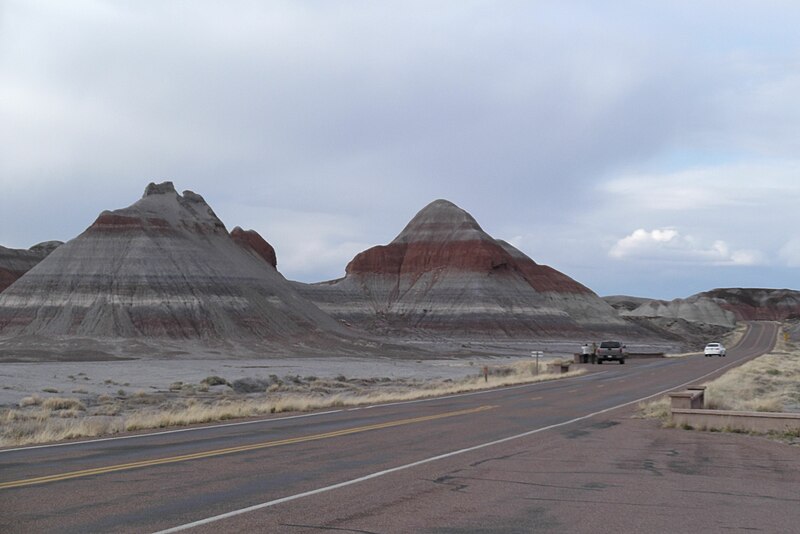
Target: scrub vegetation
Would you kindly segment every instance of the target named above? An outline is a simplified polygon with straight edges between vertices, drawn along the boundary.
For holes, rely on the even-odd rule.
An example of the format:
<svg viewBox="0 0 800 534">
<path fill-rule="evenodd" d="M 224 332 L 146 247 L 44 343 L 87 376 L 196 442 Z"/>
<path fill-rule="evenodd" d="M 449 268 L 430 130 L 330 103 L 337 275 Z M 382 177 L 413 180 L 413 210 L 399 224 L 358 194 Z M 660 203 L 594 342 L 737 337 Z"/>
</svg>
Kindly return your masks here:
<svg viewBox="0 0 800 534">
<path fill-rule="evenodd" d="M 726 410 L 772 412 L 800 412 L 800 348 L 797 344 L 785 340 L 781 332 L 774 351 L 732 369 L 716 379 L 706 383 L 705 402 L 706 408 Z M 665 396 L 639 405 L 638 416 L 643 417 L 660 419 L 665 426 L 673 426 L 670 419 L 669 398 Z"/>
<path fill-rule="evenodd" d="M 576 376 L 586 371 L 580 370 L 561 374 L 556 367 L 530 361 L 520 361 L 511 365 L 489 367 L 485 376 L 482 368 L 477 368 L 474 375 L 461 380 L 392 380 L 388 378 L 348 378 L 344 376 L 328 378 L 271 375 L 267 378 L 248 378 L 230 382 L 219 376 L 208 377 L 197 384 L 178 382 L 171 384 L 169 391 L 151 392 L 140 391 L 127 394 L 121 390 L 114 396 L 103 394 L 84 399 L 34 396 L 23 398 L 17 407 L 0 410 L 0 446 L 13 446 L 109 435 L 130 431 L 181 426 L 288 412 L 306 412 L 315 410 L 411 400 Z"/>
<path fill-rule="evenodd" d="M 775 348 L 771 353 L 755 359 L 726 373 L 721 377 L 707 384 L 706 397 L 706 407 L 712 409 L 773 412 L 800 412 L 800 348 L 793 343 L 786 342 L 781 334 Z"/>
</svg>

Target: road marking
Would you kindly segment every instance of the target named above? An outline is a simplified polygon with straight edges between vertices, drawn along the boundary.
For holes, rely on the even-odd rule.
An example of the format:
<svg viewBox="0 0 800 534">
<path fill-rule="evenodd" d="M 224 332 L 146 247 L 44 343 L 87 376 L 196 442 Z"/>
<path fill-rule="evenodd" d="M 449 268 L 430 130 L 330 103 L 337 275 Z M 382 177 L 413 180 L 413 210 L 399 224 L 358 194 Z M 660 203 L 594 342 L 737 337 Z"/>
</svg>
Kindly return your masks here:
<svg viewBox="0 0 800 534">
<path fill-rule="evenodd" d="M 533 397 L 529 400 L 540 400 L 544 397 L 538 396 L 537 397 Z"/>
<path fill-rule="evenodd" d="M 168 434 L 188 432 L 235 426 L 249 425 L 268 422 L 275 422 L 293 419 L 312 417 L 337 413 L 345 411 L 344 409 L 336 409 L 327 411 L 281 417 L 224 423 L 186 428 L 121 436 L 116 436 L 86 440 L 27 446 L 0 450 L 0 454 L 18 451 L 57 447 L 61 447 L 81 445 L 93 443 L 149 437 Z"/>
<path fill-rule="evenodd" d="M 605 386 L 605 384 L 599 384 L 595 387 L 600 388 L 606 387 Z"/>
<path fill-rule="evenodd" d="M 81 470 L 77 471 L 0 483 L 0 490 L 53 482 L 120 471 L 199 459 L 250 451 L 286 445 L 308 442 L 382 429 L 477 413 L 498 408 L 498 405 L 485 405 L 479 407 L 407 419 L 398 420 L 318 434 L 284 439 L 182 455 Z"/>
<path fill-rule="evenodd" d="M 691 380 L 647 396 L 562 422 L 539 428 L 515 435 L 489 442 L 427 458 L 339 483 L 273 500 L 177 526 L 153 534 L 170 534 L 213 523 L 240 515 L 303 498 L 331 491 L 429 463 L 530 436 L 542 432 L 564 426 L 600 415 L 650 399 L 699 381 L 737 363 L 731 363 Z"/>
</svg>

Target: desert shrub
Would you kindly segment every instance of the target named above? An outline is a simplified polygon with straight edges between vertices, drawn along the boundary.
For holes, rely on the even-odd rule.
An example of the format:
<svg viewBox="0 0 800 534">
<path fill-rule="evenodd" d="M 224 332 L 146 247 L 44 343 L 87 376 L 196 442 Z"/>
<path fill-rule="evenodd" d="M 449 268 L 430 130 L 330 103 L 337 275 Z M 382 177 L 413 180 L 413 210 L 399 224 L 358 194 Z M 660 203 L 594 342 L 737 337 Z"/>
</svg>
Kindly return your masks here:
<svg viewBox="0 0 800 534">
<path fill-rule="evenodd" d="M 67 409 L 65 410 L 59 410 L 56 412 L 58 416 L 63 419 L 70 418 L 74 418 L 78 417 L 82 414 L 83 410 L 71 409 Z"/>
<path fill-rule="evenodd" d="M 760 412 L 779 412 L 783 411 L 784 405 L 780 398 L 771 397 L 771 398 L 762 399 L 756 402 L 753 406 L 754 410 Z"/>
<path fill-rule="evenodd" d="M 241 379 L 236 380 L 230 384 L 233 390 L 238 393 L 250 393 L 263 392 L 274 383 L 271 378 L 268 380 L 251 377 L 246 377 Z M 278 376 L 270 375 L 275 376 L 276 380 Z"/>
<path fill-rule="evenodd" d="M 200 383 L 210 386 L 225 385 L 229 385 L 227 380 L 219 376 L 213 375 L 214 376 L 209 376 L 203 379 Z"/>
<path fill-rule="evenodd" d="M 512 367 L 507 367 L 489 367 L 489 374 L 493 376 L 503 377 L 512 375 L 517 373 Z M 480 375 L 483 376 L 483 373 Z"/>
<path fill-rule="evenodd" d="M 99 406 L 93 407 L 91 410 L 91 415 L 102 416 L 115 416 L 120 414 L 121 410 L 121 406 L 115 402 L 110 404 L 103 404 Z"/>
<path fill-rule="evenodd" d="M 637 412 L 637 416 L 644 418 L 654 419 L 658 419 L 665 423 L 671 419 L 671 402 L 668 396 L 664 396 L 652 401 L 639 403 Z"/>
<path fill-rule="evenodd" d="M 21 407 L 32 406 L 36 406 L 41 405 L 43 399 L 37 395 L 32 395 L 24 398 L 20 400 L 19 405 Z"/>
<path fill-rule="evenodd" d="M 706 395 L 705 400 L 705 408 L 715 410 L 727 410 L 731 408 L 724 398 L 720 398 L 710 395 Z"/>
<path fill-rule="evenodd" d="M 82 402 L 79 399 L 73 398 L 52 397 L 45 399 L 42 403 L 42 407 L 51 410 L 77 410 L 84 411 L 86 408 Z"/>
<path fill-rule="evenodd" d="M 59 390 L 51 387 L 47 387 L 49 388 L 43 388 L 42 391 L 48 393 L 59 393 Z"/>
</svg>

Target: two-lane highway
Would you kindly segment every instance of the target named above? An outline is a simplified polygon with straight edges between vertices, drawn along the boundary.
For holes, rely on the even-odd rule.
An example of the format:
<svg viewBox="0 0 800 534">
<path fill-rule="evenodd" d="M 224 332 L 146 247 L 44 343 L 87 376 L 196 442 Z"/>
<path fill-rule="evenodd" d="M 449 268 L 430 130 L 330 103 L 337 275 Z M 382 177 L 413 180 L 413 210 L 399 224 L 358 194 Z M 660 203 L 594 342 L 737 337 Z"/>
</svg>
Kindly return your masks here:
<svg viewBox="0 0 800 534">
<path fill-rule="evenodd" d="M 424 473 L 461 455 L 491 454 L 506 444 L 568 429 L 578 435 L 609 414 L 678 387 L 707 380 L 734 365 L 772 349 L 779 329 L 776 323 L 753 323 L 739 344 L 729 349 L 727 358 L 690 357 L 677 359 L 631 360 L 625 365 L 590 366 L 592 373 L 576 378 L 426 400 L 236 423 L 61 445 L 0 451 L 0 532 L 152 532 L 175 528 L 195 528 L 212 531 L 298 531 L 280 516 L 284 506 L 295 518 L 298 506 L 308 506 L 320 499 L 329 501 L 358 485 L 394 487 L 413 473 Z M 429 505 L 434 496 L 423 491 L 417 498 Z M 442 518 L 431 517 L 430 526 L 442 525 Z M 403 531 L 400 527 L 374 531 Z"/>
</svg>

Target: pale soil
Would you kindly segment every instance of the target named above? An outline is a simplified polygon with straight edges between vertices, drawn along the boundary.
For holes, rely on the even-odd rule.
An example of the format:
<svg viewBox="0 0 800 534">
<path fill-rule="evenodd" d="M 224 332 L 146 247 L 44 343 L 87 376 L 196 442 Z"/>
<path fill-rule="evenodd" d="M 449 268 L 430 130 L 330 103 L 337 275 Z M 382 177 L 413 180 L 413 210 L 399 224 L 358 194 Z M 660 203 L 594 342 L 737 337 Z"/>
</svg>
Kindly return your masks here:
<svg viewBox="0 0 800 534">
<path fill-rule="evenodd" d="M 0 407 L 0 446 L 48 442 L 81 437 L 92 437 L 142 429 L 176 426 L 293 411 L 301 411 L 415 399 L 572 376 L 586 372 L 582 370 L 561 374 L 547 364 L 561 360 L 542 358 L 538 368 L 532 358 L 500 358 L 473 360 L 402 361 L 337 358 L 320 360 L 300 359 L 257 361 L 149 361 L 31 364 L 10 364 L 3 367 L 6 407 Z"/>
<path fill-rule="evenodd" d="M 543 372 L 548 362 L 560 359 L 570 361 L 582 342 L 562 340 L 541 340 L 534 342 L 469 342 L 455 340 L 433 344 L 424 342 L 406 343 L 410 353 L 435 354 L 437 349 L 447 356 L 440 359 L 373 357 L 257 357 L 225 358 L 223 353 L 189 346 L 169 347 L 169 357 L 146 358 L 147 345 L 96 345 L 100 360 L 81 358 L 77 361 L 8 361 L 0 369 L 0 446 L 112 434 L 124 431 L 208 422 L 288 411 L 305 411 L 336 406 L 403 400 L 538 380 L 543 377 L 530 373 L 531 351 L 542 351 Z M 627 343 L 631 352 L 669 352 L 670 343 Z M 11 348 L 28 350 L 23 359 L 38 357 L 40 350 L 59 348 L 31 342 Z M 58 349 L 60 354 L 83 354 L 88 345 L 85 341 Z M 489 381 L 482 380 L 483 366 L 489 367 Z M 124 353 L 140 355 L 134 359 L 117 359 Z M 106 355 L 115 359 L 102 361 Z"/>
<path fill-rule="evenodd" d="M 122 389 L 128 394 L 140 392 L 167 392 L 174 383 L 197 384 L 209 376 L 220 376 L 230 382 L 247 378 L 269 380 L 270 375 L 331 378 L 341 375 L 348 378 L 387 378 L 393 380 L 457 380 L 476 374 L 482 365 L 503 366 L 526 358 L 507 357 L 430 360 L 399 360 L 384 358 L 337 358 L 272 358 L 260 360 L 247 359 L 213 360 L 207 359 L 102 361 L 98 362 L 65 362 L 5 363 L 0 369 L 0 407 L 17 405 L 23 397 L 37 394 L 41 396 L 75 396 L 81 399 L 102 394 L 115 395 Z"/>
</svg>

